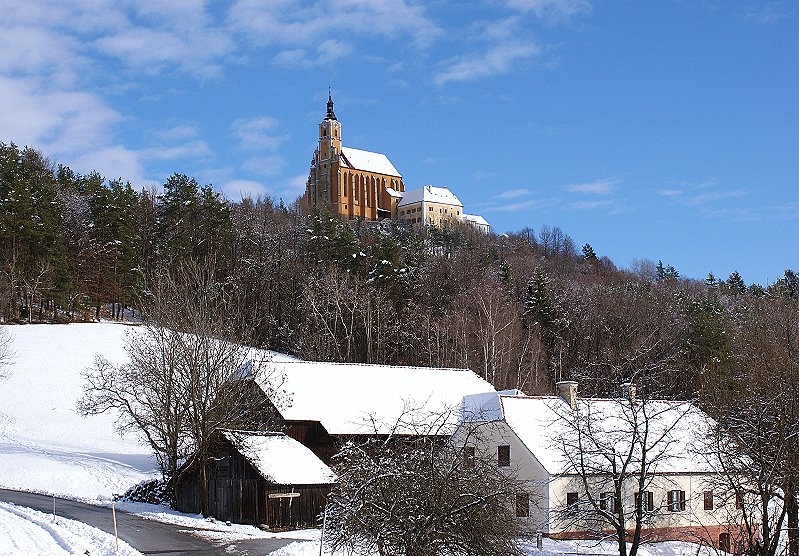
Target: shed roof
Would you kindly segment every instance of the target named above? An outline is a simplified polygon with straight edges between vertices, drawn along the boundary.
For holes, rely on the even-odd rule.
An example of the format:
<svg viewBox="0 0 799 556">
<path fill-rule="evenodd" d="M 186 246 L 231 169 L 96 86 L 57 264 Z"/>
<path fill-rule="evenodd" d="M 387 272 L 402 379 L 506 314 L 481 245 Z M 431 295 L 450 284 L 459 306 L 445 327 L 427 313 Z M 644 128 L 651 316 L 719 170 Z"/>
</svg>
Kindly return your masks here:
<svg viewBox="0 0 799 556">
<path fill-rule="evenodd" d="M 341 162 L 341 166 L 347 168 L 392 176 L 401 177 L 400 174 L 389 160 L 385 154 L 356 149 L 348 147 L 341 147 L 341 153 L 342 157 Z"/>
<path fill-rule="evenodd" d="M 399 204 L 400 207 L 419 202 L 432 202 L 462 207 L 463 205 L 459 199 L 446 187 L 438 187 L 430 185 L 425 185 L 424 187 L 403 193 L 403 197 Z"/>
<path fill-rule="evenodd" d="M 269 482 L 280 485 L 296 485 L 331 484 L 336 482 L 336 474 L 307 447 L 282 433 L 260 433 L 226 430 L 221 433 L 253 466 Z"/>
<path fill-rule="evenodd" d="M 319 421 L 330 434 L 340 435 L 375 434 L 416 434 L 427 425 L 435 422 L 444 425 L 446 430 L 437 431 L 444 434 L 457 424 L 460 405 L 464 396 L 494 390 L 489 383 L 470 370 L 457 369 L 297 361 L 276 361 L 270 364 L 270 372 L 285 377 L 283 388 L 292 401 L 288 407 L 278 409 L 284 419 L 296 421 Z"/>
</svg>

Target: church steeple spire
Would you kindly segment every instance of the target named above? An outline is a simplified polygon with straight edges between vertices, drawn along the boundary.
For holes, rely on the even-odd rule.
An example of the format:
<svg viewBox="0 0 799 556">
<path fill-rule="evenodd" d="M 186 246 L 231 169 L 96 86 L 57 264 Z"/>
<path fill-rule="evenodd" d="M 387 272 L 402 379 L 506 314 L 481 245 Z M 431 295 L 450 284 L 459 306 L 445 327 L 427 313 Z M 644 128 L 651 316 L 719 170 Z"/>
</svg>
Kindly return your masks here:
<svg viewBox="0 0 799 556">
<path fill-rule="evenodd" d="M 329 89 L 329 97 L 327 103 L 327 113 L 325 117 L 326 120 L 337 120 L 333 108 L 333 103 L 331 94 Z"/>
</svg>

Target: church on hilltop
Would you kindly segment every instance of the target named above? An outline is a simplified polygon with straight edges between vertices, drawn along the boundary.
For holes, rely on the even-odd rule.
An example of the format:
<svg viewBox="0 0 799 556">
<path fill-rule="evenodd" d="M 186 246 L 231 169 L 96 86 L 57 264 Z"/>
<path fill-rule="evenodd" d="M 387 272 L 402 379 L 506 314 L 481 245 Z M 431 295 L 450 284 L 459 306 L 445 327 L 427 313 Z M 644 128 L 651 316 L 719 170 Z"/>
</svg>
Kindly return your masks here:
<svg viewBox="0 0 799 556">
<path fill-rule="evenodd" d="M 319 126 L 318 146 L 312 158 L 306 189 L 306 199 L 308 206 L 325 210 L 348 219 L 381 220 L 387 219 L 396 220 L 413 225 L 427 225 L 442 226 L 448 222 L 463 221 L 488 233 L 489 224 L 480 216 L 463 214 L 463 205 L 449 189 L 428 185 L 406 193 L 401 175 L 385 154 L 342 146 L 342 126 L 335 114 L 333 101 L 329 94 L 326 114 Z"/>
</svg>

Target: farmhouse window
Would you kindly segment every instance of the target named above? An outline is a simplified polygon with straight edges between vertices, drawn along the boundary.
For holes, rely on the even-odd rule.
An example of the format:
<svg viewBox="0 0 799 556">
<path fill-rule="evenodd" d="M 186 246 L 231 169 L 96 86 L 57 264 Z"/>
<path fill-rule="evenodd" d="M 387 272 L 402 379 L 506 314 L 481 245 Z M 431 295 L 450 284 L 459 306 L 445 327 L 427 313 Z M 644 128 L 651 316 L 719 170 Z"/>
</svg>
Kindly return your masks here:
<svg viewBox="0 0 799 556">
<path fill-rule="evenodd" d="M 566 506 L 566 510 L 567 514 L 572 515 L 576 514 L 579 510 L 579 497 L 577 492 L 567 492 Z"/>
<path fill-rule="evenodd" d="M 635 492 L 635 500 L 636 508 L 640 508 L 644 511 L 654 511 L 654 504 L 653 493 L 650 491 Z"/>
<path fill-rule="evenodd" d="M 474 468 L 475 464 L 475 448 L 472 446 L 465 446 L 463 449 L 463 463 L 465 468 L 469 469 Z"/>
<path fill-rule="evenodd" d="M 730 536 L 729 532 L 719 533 L 719 549 L 724 552 L 729 553 L 731 552 L 731 547 Z"/>
<path fill-rule="evenodd" d="M 516 498 L 516 517 L 529 517 L 529 494 L 525 492 L 517 493 Z"/>
<path fill-rule="evenodd" d="M 498 466 L 503 467 L 510 466 L 510 445 L 501 445 L 497 447 L 498 461 Z"/>
<path fill-rule="evenodd" d="M 738 492 L 736 492 L 736 496 L 735 505 L 736 509 L 743 509 L 744 505 L 743 497 L 742 493 Z"/>
<path fill-rule="evenodd" d="M 711 490 L 709 491 L 704 491 L 704 497 L 703 495 L 704 505 L 704 510 L 714 510 L 714 502 L 713 491 Z"/>
<path fill-rule="evenodd" d="M 676 512 L 685 511 L 686 508 L 685 491 L 679 490 L 670 490 L 668 493 L 667 502 L 668 510 L 672 512 Z"/>
<path fill-rule="evenodd" d="M 614 492 L 604 492 L 600 494 L 599 506 L 600 504 L 600 509 L 606 511 L 613 514 L 616 510 L 616 497 Z"/>
</svg>

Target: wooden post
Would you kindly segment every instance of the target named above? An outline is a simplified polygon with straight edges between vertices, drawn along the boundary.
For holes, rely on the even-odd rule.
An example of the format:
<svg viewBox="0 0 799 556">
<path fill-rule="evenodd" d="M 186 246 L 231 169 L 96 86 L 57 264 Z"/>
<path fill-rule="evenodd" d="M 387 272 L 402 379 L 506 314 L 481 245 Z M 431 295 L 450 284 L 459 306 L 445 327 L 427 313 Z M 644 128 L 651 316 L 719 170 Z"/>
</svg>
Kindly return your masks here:
<svg viewBox="0 0 799 556">
<path fill-rule="evenodd" d="M 326 509 L 323 509 L 323 519 L 320 537 L 320 539 L 319 556 L 322 556 L 323 548 L 323 542 L 325 530 L 326 522 Z"/>
<path fill-rule="evenodd" d="M 56 517 L 56 498 L 54 494 L 53 496 L 53 520 L 52 518 L 53 523 L 55 523 Z"/>
<path fill-rule="evenodd" d="M 115 512 L 115 501 L 112 501 L 112 515 L 114 530 L 115 542 L 116 548 L 116 552 L 120 551 L 119 550 L 118 539 L 117 522 Z"/>
</svg>

